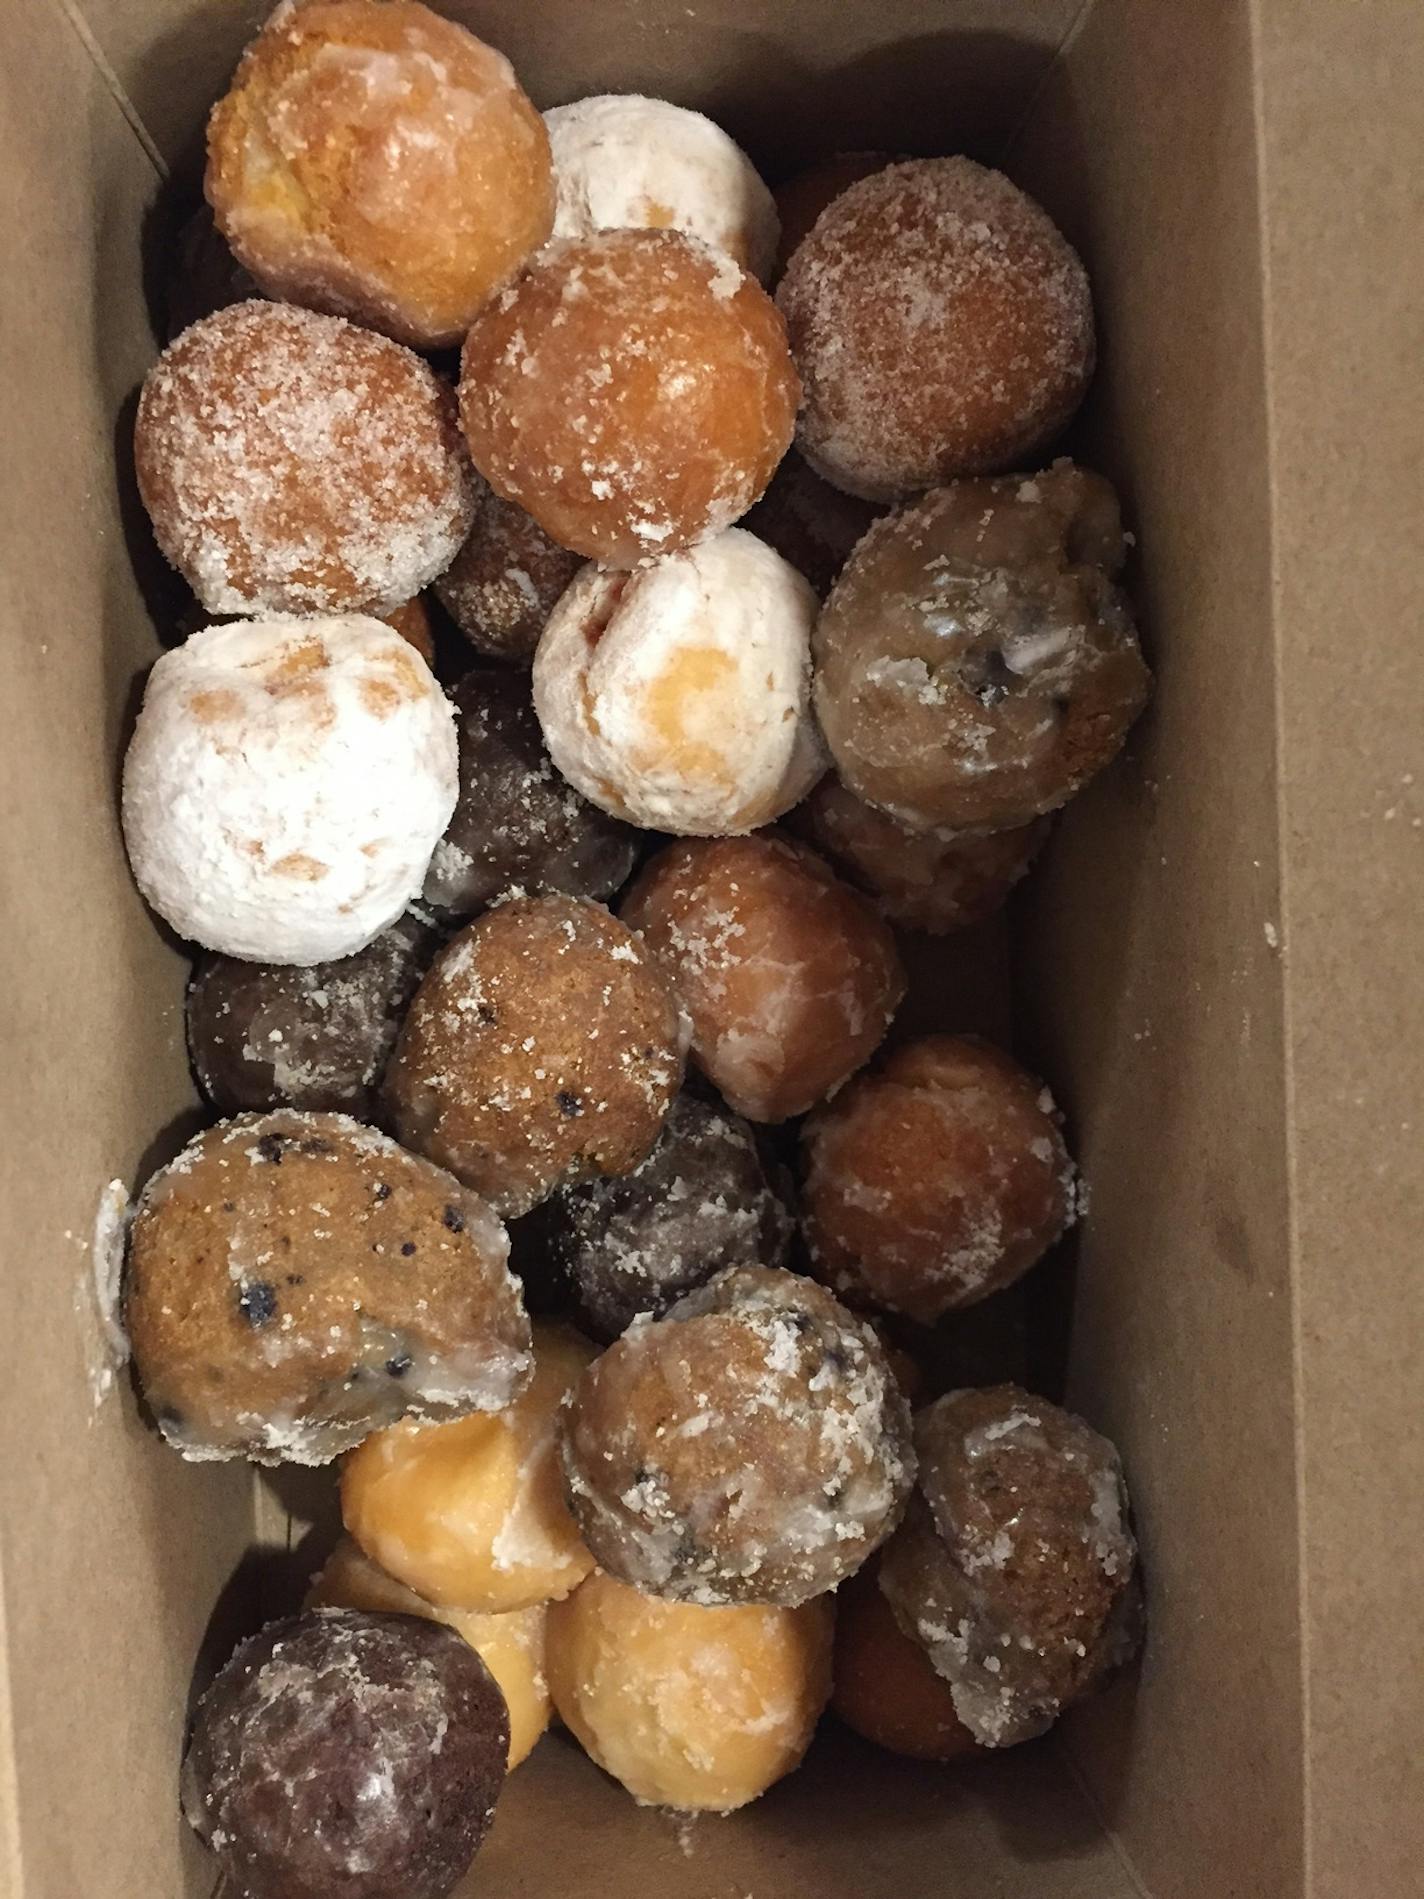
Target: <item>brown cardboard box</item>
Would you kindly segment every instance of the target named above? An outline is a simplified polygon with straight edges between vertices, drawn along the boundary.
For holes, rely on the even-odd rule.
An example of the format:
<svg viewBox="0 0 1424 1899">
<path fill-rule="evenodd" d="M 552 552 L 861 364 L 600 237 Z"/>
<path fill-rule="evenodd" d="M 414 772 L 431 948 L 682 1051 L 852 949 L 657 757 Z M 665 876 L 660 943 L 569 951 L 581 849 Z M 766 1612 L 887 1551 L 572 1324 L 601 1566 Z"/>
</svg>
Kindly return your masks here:
<svg viewBox="0 0 1424 1899">
<path fill-rule="evenodd" d="M 1020 922 L 1018 1034 L 1066 1102 L 1094 1197 L 1074 1262 L 1049 1269 L 1074 1294 L 1061 1356 L 1069 1398 L 1124 1446 L 1143 1535 L 1154 1619 L 1142 1672 L 1039 1745 L 948 1778 L 831 1738 L 808 1768 L 747 1813 L 679 1838 L 556 1741 L 515 1777 L 470 1889 L 495 1899 L 742 1899 L 1403 1899 L 1424 1890 L 1424 1481 L 1419 914 L 1424 843 L 1419 554 L 1423 8 L 1408 0 L 645 0 L 443 0 L 448 10 L 508 50 L 541 104 L 608 87 L 660 92 L 714 112 L 772 168 L 838 148 L 964 149 L 1003 160 L 1062 220 L 1094 272 L 1105 351 L 1079 447 L 1118 480 L 1143 544 L 1134 581 L 1160 690 L 1127 758 L 1073 808 Z M 127 878 L 115 816 L 115 767 L 134 684 L 155 650 L 138 583 L 146 539 L 113 475 L 134 389 L 153 353 L 138 256 L 163 169 L 183 163 L 263 0 L 10 0 L 4 15 L 0 182 L 7 242 L 0 328 L 8 427 L 0 598 L 6 640 L 4 1045 L 14 1101 L 3 1202 L 6 1365 L 0 1438 L 0 1892 L 25 1899 L 167 1899 L 209 1893 L 213 1874 L 178 1820 L 173 1785 L 188 1686 L 206 1631 L 214 1654 L 256 1610 L 268 1551 L 292 1541 L 307 1506 L 280 1480 L 182 1464 L 142 1428 L 126 1384 L 95 1393 L 89 1245 L 101 1183 L 136 1180 L 180 1140 L 191 1105 L 181 1037 L 182 958 L 157 936 Z"/>
</svg>

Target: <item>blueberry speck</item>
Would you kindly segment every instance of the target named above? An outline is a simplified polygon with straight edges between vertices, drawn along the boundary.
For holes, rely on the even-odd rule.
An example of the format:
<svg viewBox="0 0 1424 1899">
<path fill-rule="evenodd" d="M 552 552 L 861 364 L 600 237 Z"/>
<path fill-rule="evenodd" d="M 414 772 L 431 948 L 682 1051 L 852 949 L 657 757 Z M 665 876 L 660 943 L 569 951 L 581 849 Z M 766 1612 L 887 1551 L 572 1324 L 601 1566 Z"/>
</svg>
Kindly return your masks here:
<svg viewBox="0 0 1424 1899">
<path fill-rule="evenodd" d="M 561 1090 L 556 1096 L 557 1104 L 563 1116 L 570 1119 L 579 1117 L 583 1112 L 583 1104 L 581 1098 L 573 1093 Z"/>
<path fill-rule="evenodd" d="M 403 1257 L 411 1257 L 417 1252 L 416 1244 L 412 1241 L 407 1240 L 401 1244 L 400 1252 Z"/>
<path fill-rule="evenodd" d="M 298 1286 L 304 1283 L 304 1275 L 292 1273 L 286 1274 L 286 1283 L 290 1286 Z"/>
<path fill-rule="evenodd" d="M 443 1222 L 446 1228 L 452 1232 L 457 1233 L 462 1232 L 465 1227 L 465 1221 L 463 1216 L 456 1207 L 446 1204 L 443 1213 Z"/>
<path fill-rule="evenodd" d="M 410 1369 L 413 1361 L 409 1354 L 403 1352 L 393 1356 L 386 1361 L 385 1371 L 393 1379 L 403 1378 Z"/>
<path fill-rule="evenodd" d="M 333 1151 L 329 1142 L 320 1136 L 312 1136 L 303 1139 L 300 1143 L 300 1151 L 304 1154 L 311 1156 L 327 1156 Z"/>
<path fill-rule="evenodd" d="M 276 1315 L 278 1304 L 275 1288 L 266 1281 L 249 1281 L 242 1284 L 238 1294 L 238 1306 L 244 1318 L 253 1329 L 259 1329 L 269 1323 Z"/>
<path fill-rule="evenodd" d="M 477 1020 L 486 1025 L 495 1025 L 498 1020 L 497 1010 L 490 1004 L 486 1002 L 479 1002 L 476 1009 Z"/>
<path fill-rule="evenodd" d="M 235 1212 L 235 1203 L 229 1200 L 224 1200 L 221 1204 L 221 1211 L 225 1214 L 231 1214 Z"/>
<path fill-rule="evenodd" d="M 379 1202 L 383 1202 L 390 1197 L 392 1190 L 388 1183 L 380 1182 L 374 1187 L 374 1197 Z"/>
<path fill-rule="evenodd" d="M 257 1144 L 257 1152 L 262 1160 L 275 1164 L 282 1164 L 284 1141 L 280 1135 L 272 1134 L 261 1138 Z"/>
</svg>

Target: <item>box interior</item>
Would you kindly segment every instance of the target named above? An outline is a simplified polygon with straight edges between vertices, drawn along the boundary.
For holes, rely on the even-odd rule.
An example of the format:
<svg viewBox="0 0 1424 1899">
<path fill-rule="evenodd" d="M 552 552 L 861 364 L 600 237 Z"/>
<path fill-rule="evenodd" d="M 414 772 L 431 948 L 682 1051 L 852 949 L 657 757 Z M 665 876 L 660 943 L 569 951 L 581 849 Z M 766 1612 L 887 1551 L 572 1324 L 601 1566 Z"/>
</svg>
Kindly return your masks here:
<svg viewBox="0 0 1424 1899">
<path fill-rule="evenodd" d="M 557 1736 L 513 1777 L 470 1891 L 542 1899 L 657 1891 L 672 1899 L 1111 1898 L 1341 1891 L 1364 1850 L 1380 1854 L 1379 1898 L 1411 1890 L 1408 1828 L 1381 1832 L 1402 1796 L 1397 1754 L 1345 1700 L 1346 1666 L 1323 1638 L 1332 1614 L 1369 1614 L 1362 1538 L 1393 1554 L 1392 1609 L 1406 1603 L 1408 1475 L 1421 1467 L 1418 1419 L 1390 1408 L 1407 1383 L 1404 1235 L 1419 1213 L 1408 1118 L 1419 1080 L 1380 996 L 1347 1004 L 1358 1061 L 1330 1029 L 1342 974 L 1395 926 L 1380 978 L 1408 994 L 1409 762 L 1410 704 L 1401 667 L 1361 678 L 1327 636 L 1332 612 L 1357 629 L 1370 603 L 1321 545 L 1363 547 L 1362 510 L 1404 534 L 1408 465 L 1388 421 L 1375 436 L 1384 464 L 1354 486 L 1322 478 L 1302 394 L 1360 334 L 1404 361 L 1398 279 L 1367 269 L 1344 285 L 1322 333 L 1292 321 L 1321 261 L 1299 233 L 1380 261 L 1406 190 L 1392 171 L 1362 222 L 1327 192 L 1306 200 L 1300 141 L 1326 77 L 1299 57 L 1303 37 L 1362 63 L 1348 135 L 1368 157 L 1400 49 L 1331 0 L 1166 7 L 1114 1 L 706 0 L 441 0 L 441 8 L 506 50 L 541 106 L 602 89 L 647 90 L 711 112 L 776 176 L 831 150 L 971 151 L 1036 192 L 1083 251 L 1095 284 L 1103 362 L 1071 449 L 1118 481 L 1139 546 L 1131 577 L 1158 692 L 1124 759 L 1070 809 L 1014 920 L 1013 1039 L 1058 1091 L 1093 1195 L 1087 1226 L 1026 1290 L 1038 1342 L 1029 1371 L 1120 1441 L 1132 1483 L 1153 1611 L 1143 1668 L 1042 1743 L 952 1775 L 895 1761 L 832 1732 L 805 1769 L 744 1814 L 679 1831 L 629 1801 Z M 39 0 L 9 16 L 0 193 L 22 245 L 0 343 L 18 450 L 0 585 L 18 715 L 0 764 L 18 842 L 6 861 L 11 1071 L 23 1082 L 3 1210 L 14 1365 L 0 1397 L 8 1455 L 0 1470 L 0 1885 L 30 1899 L 208 1894 L 213 1873 L 177 1816 L 174 1776 L 190 1681 L 275 1599 L 326 1493 L 306 1480 L 182 1464 L 141 1423 L 125 1375 L 105 1385 L 93 1299 L 95 1210 L 105 1181 L 136 1185 L 196 1124 L 183 1047 L 181 948 L 159 935 L 128 880 L 115 811 L 116 762 L 155 639 L 145 603 L 155 559 L 123 468 L 135 390 L 155 351 L 139 258 L 166 173 L 192 177 L 206 110 L 265 8 L 251 0 Z M 1005 942 L 990 931 L 965 953 L 920 946 L 918 1016 L 1004 1030 Z M 1364 1224 L 1387 1338 L 1354 1339 L 1371 1380 L 1345 1441 L 1316 1421 L 1350 1382 L 1327 1344 L 1343 1322 L 1341 1217 Z M 1342 695 L 1381 743 L 1379 767 L 1336 757 L 1324 708 Z M 1367 1042 L 1372 1117 L 1342 1133 L 1325 1111 L 1358 1085 Z M 1419 1720 L 1383 1657 L 1371 1680 L 1402 1729 Z M 1369 836 L 1350 834 L 1336 792 L 1352 769 Z M 1380 613 L 1419 616 L 1397 579 L 1377 582 Z M 1377 800 L 1388 777 L 1405 817 L 1386 833 Z M 1381 378 L 1363 391 L 1381 418 L 1398 396 Z M 1325 852 L 1324 888 L 1306 875 L 1306 851 Z"/>
</svg>

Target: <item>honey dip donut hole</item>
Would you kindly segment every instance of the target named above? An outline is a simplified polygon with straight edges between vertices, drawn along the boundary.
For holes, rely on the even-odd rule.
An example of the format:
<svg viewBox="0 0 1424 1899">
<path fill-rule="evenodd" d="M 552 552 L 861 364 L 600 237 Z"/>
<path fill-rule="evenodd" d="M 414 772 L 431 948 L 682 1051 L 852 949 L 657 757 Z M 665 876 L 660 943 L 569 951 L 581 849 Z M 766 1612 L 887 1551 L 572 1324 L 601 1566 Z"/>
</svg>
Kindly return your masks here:
<svg viewBox="0 0 1424 1899">
<path fill-rule="evenodd" d="M 607 565 L 626 568 L 713 535 L 737 520 L 763 492 L 791 441 L 800 389 L 781 318 L 765 291 L 731 259 L 697 240 L 669 230 L 624 230 L 553 242 L 481 313 L 465 341 L 460 388 L 461 415 L 474 464 L 499 494 L 529 512 L 554 541 Z"/>
<path fill-rule="evenodd" d="M 551 233 L 555 198 L 548 134 L 505 58 L 457 24 L 409 0 L 306 0 L 279 8 L 245 52 L 231 88 L 210 115 L 205 190 L 220 229 L 240 261 L 272 297 L 347 317 L 419 349 L 457 346 L 484 302 Z"/>
<path fill-rule="evenodd" d="M 144 381 L 135 426 L 134 447 L 137 482 L 161 549 L 211 614 L 387 612 L 402 606 L 451 562 L 472 523 L 475 490 L 449 390 L 416 354 L 343 320 L 275 303 L 249 301 L 228 307 L 192 326 L 169 346 Z"/>
<path fill-rule="evenodd" d="M 1069 421 L 1087 389 L 1095 354 L 1092 302 L 1083 264 L 1043 210 L 1001 174 L 961 157 L 893 163 L 850 185 L 827 206 L 791 256 L 777 294 L 807 396 L 798 426 L 798 444 L 811 465 L 836 485 L 872 500 L 893 501 L 959 475 L 993 472 L 1030 459 Z"/>
</svg>

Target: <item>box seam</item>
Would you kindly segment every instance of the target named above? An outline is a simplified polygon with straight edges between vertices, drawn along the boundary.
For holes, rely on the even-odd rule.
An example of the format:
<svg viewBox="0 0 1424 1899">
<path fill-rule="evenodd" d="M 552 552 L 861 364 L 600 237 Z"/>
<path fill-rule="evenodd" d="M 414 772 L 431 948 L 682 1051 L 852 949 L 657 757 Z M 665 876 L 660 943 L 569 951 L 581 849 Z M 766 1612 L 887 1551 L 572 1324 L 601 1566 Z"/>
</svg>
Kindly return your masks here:
<svg viewBox="0 0 1424 1899">
<path fill-rule="evenodd" d="M 102 85 L 114 102 L 149 161 L 160 181 L 167 181 L 169 168 L 158 146 L 148 131 L 141 115 L 93 32 L 76 0 L 51 0 L 52 6 L 80 42 L 86 56 L 98 75 Z"/>
<path fill-rule="evenodd" d="M 1275 805 L 1283 1105 L 1285 1130 L 1286 1238 L 1291 1306 L 1291 1367 L 1294 1433 L 1300 1731 L 1302 1899 L 1314 1892 L 1313 1779 L 1311 1752 L 1311 1689 L 1305 1421 L 1303 1312 L 1300 1288 L 1299 1194 L 1298 1157 L 1289 1131 L 1295 1126 L 1297 1092 L 1290 977 L 1292 903 L 1285 762 L 1286 736 L 1280 602 L 1282 589 L 1276 531 L 1278 422 L 1276 396 L 1270 369 L 1273 288 L 1269 237 L 1268 162 L 1265 129 L 1267 109 L 1261 0 L 1249 1 L 1258 204 L 1261 346 L 1264 390 L 1265 468 L 1272 656 L 1274 672 Z"/>
<path fill-rule="evenodd" d="M 0 1871 L 6 1875 L 0 1886 L 18 1896 L 24 1892 L 23 1861 L 23 1841 L 20 1823 L 18 1764 L 9 1663 L 10 1652 L 6 1600 L 3 1547 L 0 1547 Z"/>
<path fill-rule="evenodd" d="M 1037 81 L 1032 87 L 1024 107 L 1000 145 L 996 161 L 1001 165 L 1006 163 L 1027 126 L 1032 120 L 1044 93 L 1053 81 L 1058 69 L 1083 30 L 1096 4 L 1096 0 L 1083 0 L 1060 38 Z"/>
<path fill-rule="evenodd" d="M 1054 1736 L 1054 1750 L 1064 1765 L 1070 1779 L 1108 1842 L 1130 1888 L 1136 1899 L 1155 1899 L 1138 1870 L 1121 1837 L 1104 1813 L 1089 1779 L 1082 1771 L 1074 1750 L 1062 1736 Z"/>
</svg>

